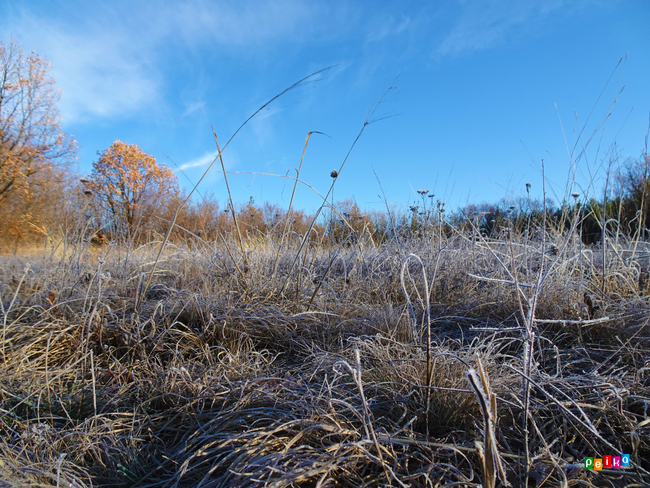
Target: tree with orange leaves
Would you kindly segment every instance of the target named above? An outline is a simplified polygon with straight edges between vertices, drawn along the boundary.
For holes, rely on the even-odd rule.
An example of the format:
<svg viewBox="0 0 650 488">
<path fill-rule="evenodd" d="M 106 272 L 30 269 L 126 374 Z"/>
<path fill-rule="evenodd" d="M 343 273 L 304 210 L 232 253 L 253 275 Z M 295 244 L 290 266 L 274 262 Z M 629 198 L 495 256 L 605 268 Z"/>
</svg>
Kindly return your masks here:
<svg viewBox="0 0 650 488">
<path fill-rule="evenodd" d="M 48 74 L 49 63 L 34 53 L 27 56 L 13 39 L 9 44 L 0 43 L 0 203 L 14 194 L 22 194 L 28 199 L 30 195 L 30 178 L 45 169 L 51 170 L 55 162 L 67 162 L 74 158 L 76 149 L 75 141 L 64 134 L 61 128 L 61 118 L 56 106 L 59 96 L 54 81 Z"/>
<path fill-rule="evenodd" d="M 177 179 L 173 172 L 163 164 L 158 164 L 153 156 L 143 152 L 138 146 L 125 143 L 118 139 L 106 150 L 97 154 L 101 157 L 93 164 L 92 174 L 86 185 L 94 194 L 99 206 L 107 212 L 112 230 L 133 237 L 136 231 L 145 227 L 151 219 L 156 208 L 162 208 L 167 199 L 177 194 L 179 190 Z"/>
</svg>

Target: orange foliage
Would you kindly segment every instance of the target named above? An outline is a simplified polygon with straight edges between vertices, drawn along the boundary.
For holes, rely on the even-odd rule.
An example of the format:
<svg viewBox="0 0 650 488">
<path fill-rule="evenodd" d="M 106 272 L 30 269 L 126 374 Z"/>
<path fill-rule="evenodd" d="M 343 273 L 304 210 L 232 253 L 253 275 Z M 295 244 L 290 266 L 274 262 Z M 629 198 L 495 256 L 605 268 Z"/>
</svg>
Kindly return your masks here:
<svg viewBox="0 0 650 488">
<path fill-rule="evenodd" d="M 123 232 L 131 236 L 138 230 L 150 224 L 154 211 L 166 208 L 169 199 L 175 197 L 179 190 L 177 179 L 171 170 L 163 164 L 158 164 L 153 156 L 145 153 L 136 145 L 132 145 L 116 140 L 109 148 L 99 153 L 100 159 L 93 164 L 93 171 L 87 186 L 93 191 L 100 208 L 106 211 L 109 221 L 108 226 L 118 233 Z"/>
<path fill-rule="evenodd" d="M 5 198 L 10 191 L 28 191 L 28 178 L 45 167 L 49 167 L 54 160 L 67 160 L 73 156 L 76 148 L 75 142 L 64 135 L 60 126 L 60 116 L 56 107 L 59 97 L 53 79 L 48 76 L 49 63 L 33 53 L 26 57 L 18 45 L 12 41 L 8 46 L 0 41 L 0 199 Z"/>
<path fill-rule="evenodd" d="M 375 228 L 372 220 L 369 214 L 363 213 L 352 199 L 347 199 L 342 201 L 337 202 L 336 206 L 339 213 L 344 217 L 346 222 L 344 222 L 337 217 L 333 218 L 330 224 L 329 234 L 336 242 L 340 242 L 345 239 L 355 239 L 365 233 L 372 235 L 375 233 Z"/>
<path fill-rule="evenodd" d="M 72 204 L 69 194 L 70 182 L 72 175 L 59 166 L 55 166 L 43 168 L 28 179 L 26 187 L 20 192 L 10 191 L 0 202 L 0 243 L 15 246 L 22 244 L 40 244 L 57 232 L 66 219 L 68 207 Z"/>
<path fill-rule="evenodd" d="M 43 221 L 47 219 L 41 213 L 50 211 L 54 202 L 50 202 L 49 207 L 43 201 L 43 184 L 54 175 L 62 174 L 62 170 L 58 163 L 66 163 L 75 158 L 76 144 L 74 140 L 65 136 L 61 128 L 61 118 L 56 106 L 60 96 L 53 80 L 48 74 L 49 64 L 33 52 L 27 56 L 13 39 L 8 45 L 0 41 L 0 197 L 2 228 L 5 238 L 10 235 L 17 240 L 24 239 L 37 228 L 43 233 Z"/>
</svg>

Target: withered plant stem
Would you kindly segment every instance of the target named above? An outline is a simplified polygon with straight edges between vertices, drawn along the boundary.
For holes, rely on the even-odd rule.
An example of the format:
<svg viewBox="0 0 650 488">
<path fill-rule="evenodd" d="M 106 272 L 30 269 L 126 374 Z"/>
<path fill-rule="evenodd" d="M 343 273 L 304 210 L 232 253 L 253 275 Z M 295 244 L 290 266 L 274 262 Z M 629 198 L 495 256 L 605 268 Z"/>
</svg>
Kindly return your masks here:
<svg viewBox="0 0 650 488">
<path fill-rule="evenodd" d="M 237 233 L 240 250 L 241 252 L 247 267 L 251 272 L 251 284 L 253 284 L 253 275 L 244 244 L 237 218 L 237 214 L 233 200 L 232 195 L 228 181 L 222 154 L 222 150 L 221 150 L 216 132 L 212 129 L 218 152 L 218 155 L 221 165 L 228 195 L 230 208 Z M 236 261 L 233 261 L 244 283 L 247 284 L 247 280 L 240 268 L 236 265 Z M 249 286 L 247 285 L 246 289 L 248 293 Z"/>
<path fill-rule="evenodd" d="M 245 125 L 260 112 L 266 108 L 270 104 L 274 101 L 303 83 L 304 82 L 334 67 L 331 66 L 312 73 L 298 81 L 272 98 L 260 107 L 240 125 L 223 147 L 222 149 L 218 149 L 218 153 L 196 184 L 188 194 L 186 198 L 177 208 L 163 240 L 160 245 L 159 250 L 149 273 L 144 289 L 144 293 L 148 290 L 156 268 L 166 244 L 169 239 L 175 223 L 181 210 L 189 200 L 209 171 L 220 156 L 222 151 L 226 149 L 230 143 Z M 135 306 L 137 312 L 142 302 L 141 299 Z"/>
</svg>

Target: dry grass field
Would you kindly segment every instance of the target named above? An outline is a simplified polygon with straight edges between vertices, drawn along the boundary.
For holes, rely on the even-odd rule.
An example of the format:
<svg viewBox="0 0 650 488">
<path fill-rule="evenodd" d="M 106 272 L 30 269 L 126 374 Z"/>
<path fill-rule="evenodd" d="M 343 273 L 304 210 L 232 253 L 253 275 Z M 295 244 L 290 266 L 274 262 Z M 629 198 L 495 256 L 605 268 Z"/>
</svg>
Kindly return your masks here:
<svg viewBox="0 0 650 488">
<path fill-rule="evenodd" d="M 197 239 L 167 244 L 154 269 L 160 241 L 138 246 L 109 243 L 98 249 L 83 239 L 23 257 L 0 257 L 1 304 L 0 401 L 0 486 L 136 486 L 140 487 L 357 486 L 649 486 L 650 482 L 650 308 L 647 289 L 650 248 L 645 243 L 616 239 L 588 248 L 573 233 L 539 232 L 534 240 L 506 234 L 489 239 L 474 231 L 450 229 L 445 233 L 437 231 L 375 244 L 367 235 L 339 246 L 267 238 L 244 244 L 229 236 L 215 243 Z M 630 454 L 629 469 L 585 470 L 584 457 Z"/>
</svg>

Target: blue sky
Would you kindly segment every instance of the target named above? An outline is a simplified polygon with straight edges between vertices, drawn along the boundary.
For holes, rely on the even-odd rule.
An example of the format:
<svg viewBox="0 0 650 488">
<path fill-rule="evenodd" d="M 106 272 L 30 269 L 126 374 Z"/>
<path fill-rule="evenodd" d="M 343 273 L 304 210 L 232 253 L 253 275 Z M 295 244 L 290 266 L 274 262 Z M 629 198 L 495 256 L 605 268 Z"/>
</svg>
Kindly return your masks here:
<svg viewBox="0 0 650 488">
<path fill-rule="evenodd" d="M 385 209 L 379 178 L 389 204 L 405 207 L 419 198 L 415 190 L 428 189 L 451 207 L 525 194 L 525 183 L 531 182 L 531 195 L 542 196 L 541 163 L 544 159 L 549 197 L 561 201 L 575 169 L 576 185 L 568 190 L 594 194 L 602 189 L 608 161 L 639 157 L 644 149 L 650 114 L 650 3 L 646 0 L 452 0 L 424 2 L 280 0 L 274 1 L 26 1 L 6 0 L 0 3 L 0 37 L 5 43 L 13 35 L 25 49 L 47 57 L 62 95 L 60 106 L 65 131 L 74 134 L 80 146 L 79 173 L 88 174 L 97 153 L 118 139 L 137 145 L 174 170 L 185 188 L 198 180 L 216 154 L 211 124 L 223 144 L 256 109 L 281 91 L 311 73 L 333 65 L 331 69 L 275 101 L 242 129 L 223 154 L 228 171 L 285 174 L 298 167 L 307 131 L 317 131 L 307 149 L 301 178 L 324 195 L 331 184 L 330 171 L 340 166 L 372 106 L 376 109 L 337 181 L 334 199 L 354 198 L 362 209 Z M 280 177 L 232 175 L 228 178 L 236 200 L 288 204 L 292 186 Z M 224 202 L 226 189 L 217 163 L 198 189 Z M 299 188 L 297 206 L 312 211 L 320 204 L 317 195 L 305 186 Z"/>
</svg>

